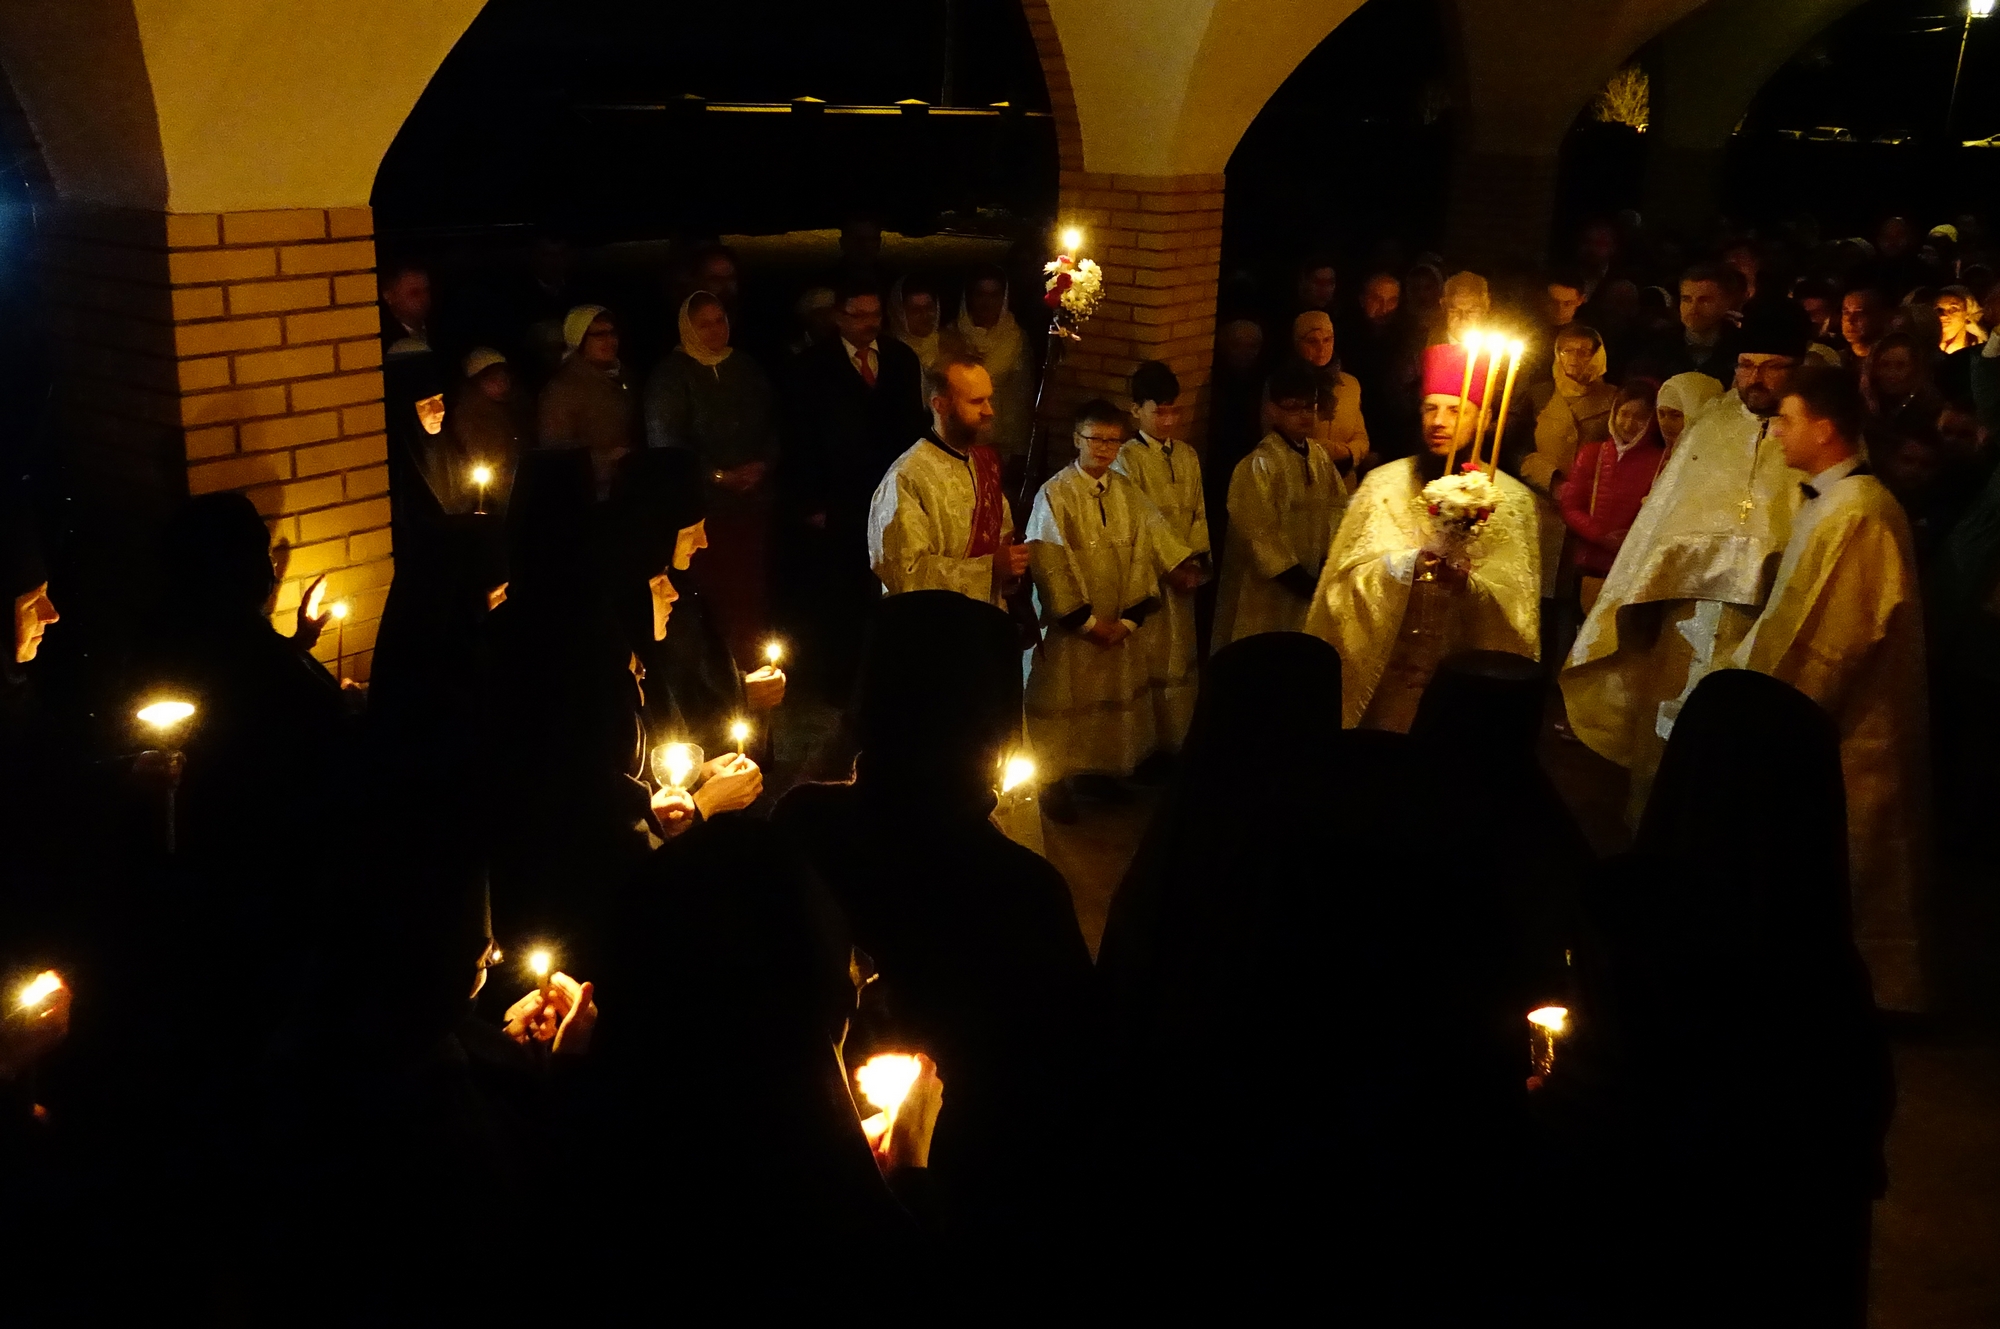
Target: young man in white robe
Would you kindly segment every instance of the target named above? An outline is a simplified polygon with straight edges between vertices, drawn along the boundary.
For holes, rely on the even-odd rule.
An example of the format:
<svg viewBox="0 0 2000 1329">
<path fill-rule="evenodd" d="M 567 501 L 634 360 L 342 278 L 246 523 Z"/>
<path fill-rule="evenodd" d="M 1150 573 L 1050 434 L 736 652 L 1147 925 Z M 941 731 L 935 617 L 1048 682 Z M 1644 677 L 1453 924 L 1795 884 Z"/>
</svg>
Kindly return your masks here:
<svg viewBox="0 0 2000 1329">
<path fill-rule="evenodd" d="M 1627 821 L 1636 828 L 1678 710 L 1705 674 L 1726 662 L 1764 605 L 1799 501 L 1798 480 L 1769 431 L 1790 382 L 1806 355 L 1809 325 L 1803 311 L 1781 296 L 1749 302 L 1741 331 L 1733 388 L 1685 429 L 1635 520 L 1558 677 L 1572 733 L 1594 751 L 1630 771 Z"/>
<path fill-rule="evenodd" d="M 1043 809 L 1058 820 L 1074 819 L 1075 776 L 1124 778 L 1154 749 L 1157 731 L 1148 658 L 1134 635 L 1160 609 L 1163 578 L 1193 566 L 1191 553 L 1136 484 L 1112 468 L 1128 437 L 1127 415 L 1109 402 L 1093 399 L 1078 410 L 1073 431 L 1078 458 L 1045 483 L 1036 498 L 1026 533 L 1043 637 L 1033 654 L 1026 691 L 1027 730 L 1044 785 Z"/>
<path fill-rule="evenodd" d="M 1857 945 L 1869 967 L 1878 1008 L 1914 1013 L 1926 1007 L 1917 922 L 1928 863 L 1927 683 L 1924 630 L 1910 528 L 1900 505 L 1862 460 L 1861 439 L 1867 411 L 1859 388 L 1845 371 L 1814 365 L 1797 372 L 1772 427 L 1791 468 L 1808 476 L 1768 602 L 1729 662 L 1791 683 L 1838 721 L 1847 810 L 1853 918 Z"/>
<path fill-rule="evenodd" d="M 1189 727 L 1198 688 L 1195 592 L 1208 573 L 1210 542 L 1203 493 L 1201 462 L 1193 448 L 1178 438 L 1182 414 L 1179 379 L 1165 363 L 1149 360 L 1135 370 L 1128 383 L 1138 432 L 1122 448 L 1112 469 L 1133 481 L 1159 511 L 1176 540 L 1190 552 L 1194 563 L 1185 571 L 1170 572 L 1162 583 L 1162 608 L 1143 623 L 1134 637 L 1149 663 L 1156 729 L 1157 755 L 1168 756 L 1179 751 Z"/>
<path fill-rule="evenodd" d="M 927 589 L 951 590 L 1004 609 L 1008 593 L 1028 569 L 1029 550 L 1014 539 L 1015 529 L 1003 488 L 1001 463 L 991 445 L 994 418 L 992 381 L 976 352 L 943 352 L 923 374 L 933 420 L 933 429 L 904 452 L 883 476 L 871 500 L 868 532 L 871 566 L 888 594 Z"/>
<path fill-rule="evenodd" d="M 1369 473 L 1351 500 L 1319 580 L 1304 629 L 1335 646 L 1342 659 L 1343 723 L 1406 733 L 1430 676 L 1446 656 L 1463 650 L 1494 650 L 1538 659 L 1540 643 L 1540 545 L 1534 494 L 1519 481 L 1497 470 L 1491 477 L 1499 502 L 1465 555 L 1441 553 L 1423 510 L 1421 494 L 1428 483 L 1471 461 L 1477 433 L 1469 418 L 1460 443 L 1460 412 L 1478 412 L 1488 378 L 1480 364 L 1464 401 L 1466 349 L 1448 344 L 1426 348 L 1423 370 L 1424 454 L 1383 464 Z"/>
<path fill-rule="evenodd" d="M 1264 632 L 1302 630 L 1331 541 L 1349 501 L 1334 461 L 1316 439 L 1320 378 L 1310 366 L 1292 362 L 1272 374 L 1268 391 L 1273 426 L 1256 448 L 1235 466 L 1228 492 L 1228 531 L 1210 650 Z"/>
</svg>

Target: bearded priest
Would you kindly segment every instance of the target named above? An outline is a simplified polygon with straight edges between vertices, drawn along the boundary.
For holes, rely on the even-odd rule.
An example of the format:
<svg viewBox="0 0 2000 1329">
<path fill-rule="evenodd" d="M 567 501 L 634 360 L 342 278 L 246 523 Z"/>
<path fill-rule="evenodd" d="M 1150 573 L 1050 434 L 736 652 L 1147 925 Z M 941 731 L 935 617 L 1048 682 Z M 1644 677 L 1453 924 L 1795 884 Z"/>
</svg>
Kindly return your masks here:
<svg viewBox="0 0 2000 1329">
<path fill-rule="evenodd" d="M 1430 512 L 1424 488 L 1444 476 L 1458 433 L 1460 410 L 1477 411 L 1483 400 L 1484 374 L 1473 374 L 1470 399 L 1462 402 L 1467 351 L 1450 343 L 1426 349 L 1423 372 L 1424 453 L 1374 468 L 1350 499 L 1307 614 L 1306 631 L 1334 645 L 1342 660 L 1343 724 L 1407 733 L 1421 695 L 1440 661 L 1459 650 L 1492 650 L 1539 658 L 1540 551 L 1534 495 L 1522 482 L 1497 471 L 1492 477 L 1491 513 L 1469 538 L 1454 538 Z M 1458 463 L 1470 461 L 1468 445 L 1457 447 Z"/>
<path fill-rule="evenodd" d="M 1764 605 L 1800 499 L 1799 481 L 1770 430 L 1792 378 L 1806 354 L 1810 329 L 1804 312 L 1783 297 L 1753 299 L 1746 307 L 1732 391 L 1712 404 L 1678 441 L 1633 524 L 1559 676 L 1572 732 L 1598 754 L 1628 769 L 1631 779 L 1627 819 L 1636 826 L 1679 707 L 1706 673 L 1726 662 Z"/>
</svg>

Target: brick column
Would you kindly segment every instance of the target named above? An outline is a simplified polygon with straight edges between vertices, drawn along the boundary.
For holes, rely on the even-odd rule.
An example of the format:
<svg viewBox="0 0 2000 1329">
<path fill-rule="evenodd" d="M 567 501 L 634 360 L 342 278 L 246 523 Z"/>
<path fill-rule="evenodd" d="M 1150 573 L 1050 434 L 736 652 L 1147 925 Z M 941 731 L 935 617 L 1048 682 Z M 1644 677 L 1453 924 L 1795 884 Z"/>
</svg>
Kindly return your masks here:
<svg viewBox="0 0 2000 1329">
<path fill-rule="evenodd" d="M 345 598 L 351 608 L 342 633 L 329 626 L 316 653 L 330 663 L 338 646 L 349 678 L 365 679 L 393 568 L 371 210 L 355 207 L 216 214 L 177 214 L 56 204 L 48 213 L 44 264 L 57 341 L 57 410 L 80 508 L 135 558 L 181 496 L 227 490 L 246 492 L 270 524 L 282 577 L 272 619 L 284 633 L 310 579 L 328 572 L 328 602 Z"/>
<path fill-rule="evenodd" d="M 1132 176 L 1065 170 L 1061 176 L 1060 224 L 1084 230 L 1083 255 L 1097 261 L 1104 269 L 1105 295 L 1099 311 L 1070 350 L 1045 402 L 1045 413 L 1058 419 L 1090 395 L 1123 400 L 1130 372 L 1142 361 L 1157 358 L 1173 368 L 1183 385 L 1183 400 L 1194 406 L 1188 425 L 1190 439 L 1203 441 L 1213 344 L 1221 240 L 1224 178 L 1220 175 Z"/>
</svg>

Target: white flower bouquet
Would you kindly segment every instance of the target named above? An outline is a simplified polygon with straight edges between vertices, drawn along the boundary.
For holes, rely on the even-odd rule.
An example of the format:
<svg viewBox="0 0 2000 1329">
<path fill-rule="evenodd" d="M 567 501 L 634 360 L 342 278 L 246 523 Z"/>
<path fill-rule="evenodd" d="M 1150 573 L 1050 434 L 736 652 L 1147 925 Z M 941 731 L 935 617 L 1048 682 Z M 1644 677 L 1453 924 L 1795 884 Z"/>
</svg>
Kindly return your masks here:
<svg viewBox="0 0 2000 1329">
<path fill-rule="evenodd" d="M 1071 340 L 1081 340 L 1079 329 L 1095 312 L 1103 296 L 1102 272 L 1098 265 L 1090 259 L 1077 259 L 1065 252 L 1044 266 L 1046 275 L 1044 301 L 1052 316 L 1052 330 Z"/>
<path fill-rule="evenodd" d="M 1470 545 L 1480 537 L 1501 500 L 1499 488 L 1477 463 L 1467 462 L 1459 474 L 1445 475 L 1427 484 L 1416 500 L 1429 534 L 1425 550 L 1455 564 L 1467 561 Z"/>
</svg>

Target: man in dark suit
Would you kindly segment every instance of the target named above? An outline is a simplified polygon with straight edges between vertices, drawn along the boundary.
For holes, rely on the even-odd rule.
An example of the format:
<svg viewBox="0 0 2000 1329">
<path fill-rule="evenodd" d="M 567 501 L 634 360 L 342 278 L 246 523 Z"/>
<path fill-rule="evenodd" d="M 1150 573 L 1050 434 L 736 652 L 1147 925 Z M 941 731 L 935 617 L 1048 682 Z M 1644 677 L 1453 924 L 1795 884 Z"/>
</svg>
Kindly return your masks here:
<svg viewBox="0 0 2000 1329">
<path fill-rule="evenodd" d="M 869 566 L 866 522 L 873 490 L 891 463 L 923 434 L 930 423 L 922 402 L 920 361 L 910 348 L 882 335 L 882 294 L 867 275 L 853 275 L 836 288 L 835 319 L 840 337 L 800 353 L 793 362 L 782 478 L 791 518 L 792 575 L 787 579 L 800 597 L 798 618 L 813 638 L 813 659 L 801 659 L 830 700 L 843 704 L 853 679 L 867 615 L 882 591 Z"/>
</svg>

